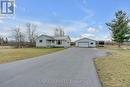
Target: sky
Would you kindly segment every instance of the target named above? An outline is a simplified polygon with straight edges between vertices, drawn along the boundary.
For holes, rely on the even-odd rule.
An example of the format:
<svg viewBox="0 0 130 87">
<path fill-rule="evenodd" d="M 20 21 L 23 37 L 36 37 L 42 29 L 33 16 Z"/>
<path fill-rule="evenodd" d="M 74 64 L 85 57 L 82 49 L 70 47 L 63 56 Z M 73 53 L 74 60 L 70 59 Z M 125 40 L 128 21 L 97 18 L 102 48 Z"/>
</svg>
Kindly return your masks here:
<svg viewBox="0 0 130 87">
<path fill-rule="evenodd" d="M 130 0 L 16 0 L 15 3 L 15 13 L 14 15 L 2 16 L 0 14 L 0 36 L 4 36 L 10 37 L 10 35 L 11 29 L 19 26 L 21 29 L 25 30 L 25 24 L 29 22 L 37 25 L 37 31 L 38 35 L 45 34 L 49 35 L 53 35 L 54 29 L 59 27 L 63 29 L 65 32 L 65 34 L 70 36 L 72 40 L 73 41 L 77 40 L 77 39 L 85 37 L 90 38 L 96 40 L 110 40 L 111 38 L 111 33 L 105 24 L 106 22 L 110 22 L 114 17 L 115 12 L 119 11 L 117 10 L 122 10 L 126 12 L 127 12 L 128 16 L 130 16 Z"/>
</svg>

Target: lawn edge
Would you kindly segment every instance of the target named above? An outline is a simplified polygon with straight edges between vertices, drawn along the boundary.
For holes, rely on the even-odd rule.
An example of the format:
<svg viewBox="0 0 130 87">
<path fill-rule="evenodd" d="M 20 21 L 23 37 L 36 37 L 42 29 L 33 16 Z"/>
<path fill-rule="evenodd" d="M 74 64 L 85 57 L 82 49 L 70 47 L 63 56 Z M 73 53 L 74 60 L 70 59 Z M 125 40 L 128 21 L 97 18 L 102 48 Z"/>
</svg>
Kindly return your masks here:
<svg viewBox="0 0 130 87">
<path fill-rule="evenodd" d="M 12 61 L 1 63 L 0 62 L 0 66 L 2 64 L 7 64 L 15 62 L 23 61 L 27 60 L 34 59 L 37 57 L 47 56 L 48 55 L 62 51 L 66 50 L 66 49 L 70 49 L 68 48 L 62 50 L 60 50 L 53 52 L 47 53 L 49 54 L 44 54 L 32 57 L 29 57 L 26 59 L 27 58 L 23 59 L 19 59 Z"/>
<path fill-rule="evenodd" d="M 101 87 L 103 87 L 103 83 L 100 77 L 97 66 L 96 61 L 97 58 L 99 58 L 106 57 L 112 55 L 112 54 L 113 53 L 108 50 L 102 49 L 100 50 L 106 51 L 106 55 L 104 56 L 100 56 L 102 57 L 93 58 L 94 65 L 97 73 L 97 77 L 99 78 L 99 81 L 101 85 Z"/>
<path fill-rule="evenodd" d="M 93 60 L 94 66 L 96 70 L 97 76 L 101 85 L 101 87 L 103 87 L 103 81 L 102 83 L 101 79 L 99 75 L 98 68 L 97 68 L 95 59 L 96 59 L 98 58 L 93 58 Z"/>
</svg>

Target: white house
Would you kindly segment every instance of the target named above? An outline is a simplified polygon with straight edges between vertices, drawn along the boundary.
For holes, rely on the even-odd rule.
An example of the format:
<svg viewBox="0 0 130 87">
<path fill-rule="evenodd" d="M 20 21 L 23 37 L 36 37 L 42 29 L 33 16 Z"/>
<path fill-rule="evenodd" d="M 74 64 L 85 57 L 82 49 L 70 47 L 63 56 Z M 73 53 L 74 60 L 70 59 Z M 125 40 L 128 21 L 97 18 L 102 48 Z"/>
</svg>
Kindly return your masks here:
<svg viewBox="0 0 130 87">
<path fill-rule="evenodd" d="M 69 47 L 71 42 L 71 40 L 69 36 L 50 36 L 46 35 L 43 35 L 39 36 L 36 40 L 36 47 Z"/>
<path fill-rule="evenodd" d="M 88 38 L 83 38 L 81 39 L 80 39 L 76 41 L 75 40 L 76 46 L 77 47 L 96 47 L 96 41 Z"/>
</svg>

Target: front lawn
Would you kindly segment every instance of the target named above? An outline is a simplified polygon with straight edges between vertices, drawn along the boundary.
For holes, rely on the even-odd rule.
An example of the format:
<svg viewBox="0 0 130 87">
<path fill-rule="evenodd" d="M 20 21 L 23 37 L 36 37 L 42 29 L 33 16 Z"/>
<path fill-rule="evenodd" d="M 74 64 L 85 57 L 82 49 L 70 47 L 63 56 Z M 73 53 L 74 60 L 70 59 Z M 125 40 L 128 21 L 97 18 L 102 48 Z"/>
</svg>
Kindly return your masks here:
<svg viewBox="0 0 130 87">
<path fill-rule="evenodd" d="M 26 59 L 38 56 L 43 55 L 44 55 L 54 52 L 59 51 L 65 49 L 63 48 L 23 48 L 19 49 L 13 48 L 5 49 L 7 48 L 3 49 L 0 49 L 0 63 L 5 63 L 13 61 Z"/>
<path fill-rule="evenodd" d="M 130 50 L 119 48 L 118 48 L 114 46 L 111 46 L 103 48 L 103 50 L 106 50 L 112 53 L 112 55 L 107 56 L 100 58 L 95 59 L 95 63 L 97 68 L 100 79 L 102 83 L 103 87 L 130 87 Z M 122 47 L 125 48 L 127 47 Z"/>
</svg>

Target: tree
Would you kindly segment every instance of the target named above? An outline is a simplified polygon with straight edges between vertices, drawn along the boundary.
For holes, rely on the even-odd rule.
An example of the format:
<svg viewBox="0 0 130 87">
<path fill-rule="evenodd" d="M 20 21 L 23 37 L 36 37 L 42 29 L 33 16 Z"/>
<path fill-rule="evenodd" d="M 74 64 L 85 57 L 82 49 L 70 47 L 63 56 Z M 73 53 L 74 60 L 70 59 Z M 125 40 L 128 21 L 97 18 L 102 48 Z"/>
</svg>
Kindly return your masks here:
<svg viewBox="0 0 130 87">
<path fill-rule="evenodd" d="M 37 37 L 36 30 L 37 26 L 34 24 L 28 23 L 26 24 L 27 30 L 27 34 L 28 40 L 30 44 L 30 46 L 34 46 L 36 37 Z"/>
<path fill-rule="evenodd" d="M 124 41 L 128 41 L 130 38 L 130 27 L 128 26 L 129 20 L 126 12 L 124 12 L 121 10 L 115 13 L 115 19 L 114 19 L 110 22 L 105 24 L 108 26 L 109 30 L 111 30 L 112 34 L 112 40 L 118 43 L 119 48 Z"/>
<path fill-rule="evenodd" d="M 54 36 L 64 36 L 64 33 L 63 29 L 59 28 L 56 28 L 54 31 Z"/>
<path fill-rule="evenodd" d="M 8 45 L 8 38 L 6 37 L 7 38 L 3 38 L 1 35 L 0 40 L 0 45 L 3 46 Z"/>
<path fill-rule="evenodd" d="M 0 37 L 0 45 L 2 46 L 4 43 L 4 38 L 2 37 Z"/>
<path fill-rule="evenodd" d="M 6 46 L 8 43 L 8 38 L 6 37 L 5 42 Z"/>
<path fill-rule="evenodd" d="M 16 47 L 21 48 L 23 45 L 25 38 L 23 33 L 19 27 L 14 29 L 13 28 L 12 33 L 16 43 Z"/>
<path fill-rule="evenodd" d="M 1 36 L 0 38 L 0 46 L 1 44 Z"/>
</svg>

